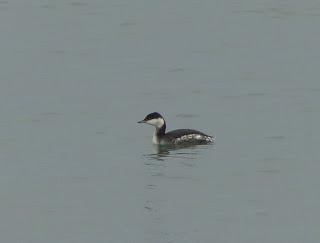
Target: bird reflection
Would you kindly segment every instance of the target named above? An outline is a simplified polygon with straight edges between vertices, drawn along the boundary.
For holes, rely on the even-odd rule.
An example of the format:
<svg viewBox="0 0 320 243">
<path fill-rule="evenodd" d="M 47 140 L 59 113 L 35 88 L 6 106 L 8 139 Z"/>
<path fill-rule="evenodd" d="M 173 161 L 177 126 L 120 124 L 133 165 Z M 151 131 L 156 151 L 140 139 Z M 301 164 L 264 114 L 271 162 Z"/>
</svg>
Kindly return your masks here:
<svg viewBox="0 0 320 243">
<path fill-rule="evenodd" d="M 159 161 L 164 161 L 170 158 L 173 159 L 187 159 L 194 160 L 196 155 L 199 153 L 199 149 L 201 148 L 205 148 L 208 146 L 198 146 L 194 145 L 186 146 L 169 146 L 157 145 L 153 145 L 154 150 L 155 152 L 154 153 L 146 154 L 143 156 L 150 160 Z"/>
<path fill-rule="evenodd" d="M 201 150 L 212 148 L 212 145 L 206 145 L 177 147 L 153 145 L 153 153 L 145 154 L 143 156 L 145 172 L 145 179 L 144 188 L 145 198 L 143 206 L 147 214 L 148 224 L 146 228 L 146 233 L 150 239 L 159 238 L 159 234 L 162 238 L 167 237 L 169 238 L 164 240 L 167 242 L 171 242 L 170 237 L 171 231 L 165 227 L 168 217 L 163 212 L 167 210 L 167 205 L 170 204 L 170 198 L 168 198 L 167 187 L 168 185 L 182 185 L 178 182 L 184 181 L 187 183 L 194 183 L 198 178 L 191 171 L 196 168 L 198 159 L 201 154 Z"/>
</svg>

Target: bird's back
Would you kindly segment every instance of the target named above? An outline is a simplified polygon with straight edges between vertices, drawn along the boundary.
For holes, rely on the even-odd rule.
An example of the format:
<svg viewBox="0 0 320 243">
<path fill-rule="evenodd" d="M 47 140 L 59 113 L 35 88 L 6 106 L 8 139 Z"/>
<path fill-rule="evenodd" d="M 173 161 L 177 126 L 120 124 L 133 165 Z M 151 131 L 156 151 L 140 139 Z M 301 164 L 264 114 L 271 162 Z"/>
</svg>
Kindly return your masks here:
<svg viewBox="0 0 320 243">
<path fill-rule="evenodd" d="M 196 130 L 192 129 L 178 129 L 165 133 L 161 138 L 160 136 L 160 140 L 163 140 L 165 143 L 177 145 L 182 144 L 208 144 L 213 142 L 214 138 L 213 137 Z"/>
</svg>

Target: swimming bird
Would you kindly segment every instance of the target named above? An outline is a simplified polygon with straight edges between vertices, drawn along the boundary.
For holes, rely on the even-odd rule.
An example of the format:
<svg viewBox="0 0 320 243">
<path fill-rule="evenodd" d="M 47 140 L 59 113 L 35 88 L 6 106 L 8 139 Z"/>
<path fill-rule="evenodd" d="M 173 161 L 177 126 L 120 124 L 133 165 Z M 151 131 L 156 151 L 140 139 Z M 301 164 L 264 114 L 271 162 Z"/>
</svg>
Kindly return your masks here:
<svg viewBox="0 0 320 243">
<path fill-rule="evenodd" d="M 171 131 L 166 133 L 166 123 L 162 115 L 157 112 L 154 112 L 149 114 L 142 120 L 137 123 L 145 123 L 151 125 L 155 127 L 155 131 L 153 135 L 153 139 L 152 140 L 154 144 L 161 145 L 190 145 L 205 144 L 209 144 L 214 142 L 214 137 L 203 133 L 199 131 L 191 129 L 179 129 Z"/>
</svg>

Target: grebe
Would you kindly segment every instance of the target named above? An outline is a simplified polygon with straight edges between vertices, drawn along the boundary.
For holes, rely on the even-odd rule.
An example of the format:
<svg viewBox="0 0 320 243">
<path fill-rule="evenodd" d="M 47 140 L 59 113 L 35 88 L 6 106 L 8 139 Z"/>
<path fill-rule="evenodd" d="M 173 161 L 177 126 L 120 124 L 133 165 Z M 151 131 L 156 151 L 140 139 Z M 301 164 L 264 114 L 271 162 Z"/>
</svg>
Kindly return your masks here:
<svg viewBox="0 0 320 243">
<path fill-rule="evenodd" d="M 137 123 L 145 123 L 154 126 L 156 129 L 153 135 L 153 139 L 152 140 L 154 144 L 161 145 L 190 145 L 205 144 L 209 144 L 214 142 L 214 137 L 205 134 L 199 131 L 191 129 L 179 129 L 171 131 L 166 133 L 166 123 L 163 117 L 157 112 L 154 112 L 147 115 L 143 120 Z"/>
</svg>

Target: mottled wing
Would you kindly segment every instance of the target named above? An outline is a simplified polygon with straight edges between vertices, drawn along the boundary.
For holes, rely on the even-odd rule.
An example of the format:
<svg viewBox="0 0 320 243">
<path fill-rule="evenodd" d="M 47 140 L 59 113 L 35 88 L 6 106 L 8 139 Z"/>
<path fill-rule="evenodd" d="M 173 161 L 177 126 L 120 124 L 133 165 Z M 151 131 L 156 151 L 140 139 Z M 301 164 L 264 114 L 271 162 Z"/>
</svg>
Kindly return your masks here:
<svg viewBox="0 0 320 243">
<path fill-rule="evenodd" d="M 166 138 L 167 136 L 170 140 L 174 140 L 174 143 L 177 144 L 189 143 L 202 144 L 206 144 L 211 143 L 215 140 L 214 139 L 213 137 L 196 130 L 190 129 L 177 129 L 179 130 L 174 130 L 167 133 L 166 134 Z"/>
</svg>

